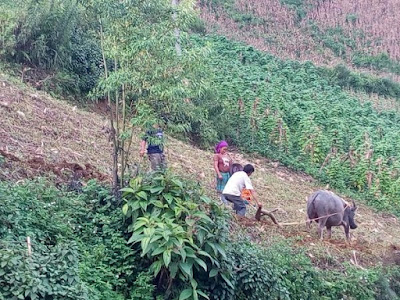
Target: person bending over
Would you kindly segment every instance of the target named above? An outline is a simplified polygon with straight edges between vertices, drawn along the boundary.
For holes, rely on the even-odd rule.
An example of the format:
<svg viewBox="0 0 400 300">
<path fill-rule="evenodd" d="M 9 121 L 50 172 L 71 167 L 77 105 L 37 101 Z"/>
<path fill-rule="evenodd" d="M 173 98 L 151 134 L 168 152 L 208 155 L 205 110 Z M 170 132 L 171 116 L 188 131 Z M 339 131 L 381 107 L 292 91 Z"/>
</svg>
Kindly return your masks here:
<svg viewBox="0 0 400 300">
<path fill-rule="evenodd" d="M 254 171 L 254 167 L 250 164 L 244 165 L 243 171 L 239 171 L 234 173 L 229 179 L 222 193 L 223 197 L 228 201 L 234 204 L 233 208 L 238 216 L 245 216 L 246 212 L 246 202 L 241 197 L 242 190 L 245 189 L 249 190 L 251 194 L 253 200 L 257 203 L 258 207 L 263 207 L 259 201 L 256 193 L 253 187 L 249 176 L 251 176 Z"/>
</svg>

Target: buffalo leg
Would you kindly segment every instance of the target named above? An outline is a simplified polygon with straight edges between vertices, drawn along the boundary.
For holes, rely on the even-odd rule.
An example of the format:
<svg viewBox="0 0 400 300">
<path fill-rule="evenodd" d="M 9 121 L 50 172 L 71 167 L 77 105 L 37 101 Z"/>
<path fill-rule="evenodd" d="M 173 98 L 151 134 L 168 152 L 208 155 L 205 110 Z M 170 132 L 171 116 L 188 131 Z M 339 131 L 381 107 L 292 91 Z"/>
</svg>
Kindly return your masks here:
<svg viewBox="0 0 400 300">
<path fill-rule="evenodd" d="M 341 224 L 343 226 L 347 242 L 348 241 L 350 241 L 350 231 L 349 233 L 350 228 L 349 224 L 346 223 L 348 222 L 342 221 Z"/>
<path fill-rule="evenodd" d="M 347 225 L 344 225 L 344 229 L 346 237 L 346 239 L 349 243 L 350 239 L 350 235 L 349 228 L 350 230 L 349 225 L 345 224 Z"/>
<path fill-rule="evenodd" d="M 331 226 L 328 227 L 327 225 L 327 238 L 330 239 L 331 237 L 331 232 L 332 234 L 331 227 Z"/>
<path fill-rule="evenodd" d="M 320 238 L 320 240 L 323 240 L 323 230 L 326 224 L 327 219 L 321 219 L 320 221 L 319 219 L 318 226 L 318 234 Z"/>
<path fill-rule="evenodd" d="M 309 232 L 311 228 L 311 223 L 312 223 L 311 219 L 308 217 L 306 217 L 306 227 Z"/>
</svg>

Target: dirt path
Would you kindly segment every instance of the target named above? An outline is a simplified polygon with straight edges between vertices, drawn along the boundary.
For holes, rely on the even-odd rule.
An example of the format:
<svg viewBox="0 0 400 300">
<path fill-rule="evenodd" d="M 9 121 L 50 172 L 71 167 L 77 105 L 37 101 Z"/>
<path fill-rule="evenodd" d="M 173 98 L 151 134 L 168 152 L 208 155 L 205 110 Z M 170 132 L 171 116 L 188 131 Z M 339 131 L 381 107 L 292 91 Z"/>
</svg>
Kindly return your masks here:
<svg viewBox="0 0 400 300">
<path fill-rule="evenodd" d="M 104 180 L 109 180 L 111 161 L 111 149 L 106 118 L 96 113 L 82 111 L 73 106 L 27 87 L 15 84 L 0 74 L 0 147 L 3 163 L 0 159 L 0 179 L 18 180 L 23 178 L 36 176 L 50 172 L 58 176 L 67 175 L 79 171 L 87 178 L 94 177 Z M 374 265 L 379 262 L 400 262 L 400 249 L 399 220 L 391 215 L 377 212 L 359 202 L 356 220 L 359 226 L 353 233 L 353 242 L 349 245 L 344 242 L 344 235 L 341 228 L 334 228 L 332 240 L 320 242 L 317 237 L 315 226 L 310 233 L 305 230 L 305 224 L 286 226 L 280 229 L 266 219 L 262 222 L 255 222 L 251 219 L 256 210 L 249 209 L 249 219 L 239 222 L 237 226 L 255 239 L 268 242 L 278 238 L 290 238 L 296 245 L 305 246 L 310 257 L 323 267 L 329 267 L 343 261 L 356 258 L 360 265 Z M 234 160 L 243 164 L 254 163 L 256 171 L 252 177 L 253 182 L 266 209 L 281 208 L 275 214 L 279 222 L 303 222 L 305 218 L 306 197 L 315 190 L 322 188 L 310 176 L 294 172 L 274 162 L 256 156 L 233 153 Z M 169 167 L 183 176 L 199 181 L 210 195 L 214 193 L 214 172 L 212 166 L 212 152 L 198 149 L 170 137 L 167 147 L 167 156 Z M 148 168 L 147 160 L 139 160 L 139 142 L 136 136 L 133 145 L 133 160 L 142 168 Z"/>
</svg>

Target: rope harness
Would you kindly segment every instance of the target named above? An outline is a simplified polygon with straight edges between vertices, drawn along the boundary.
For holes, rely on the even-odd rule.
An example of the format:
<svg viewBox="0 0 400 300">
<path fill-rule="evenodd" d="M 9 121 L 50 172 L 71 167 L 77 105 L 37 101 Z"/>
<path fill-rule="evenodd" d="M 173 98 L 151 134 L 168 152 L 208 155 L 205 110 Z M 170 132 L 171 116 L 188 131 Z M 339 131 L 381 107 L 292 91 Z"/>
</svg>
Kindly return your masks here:
<svg viewBox="0 0 400 300">
<path fill-rule="evenodd" d="M 279 223 L 278 221 L 279 225 L 277 226 L 286 226 L 299 225 L 310 222 L 319 220 L 320 219 L 327 218 L 332 216 L 337 215 L 344 212 L 348 206 L 349 208 L 350 206 L 345 200 L 344 203 L 345 204 L 343 210 L 342 210 L 338 212 L 322 216 L 315 218 L 309 219 L 308 217 L 306 221 L 292 222 Z M 315 202 L 316 197 L 312 200 L 312 204 L 314 207 L 315 210 L 314 200 Z"/>
<path fill-rule="evenodd" d="M 278 223 L 282 226 L 299 225 L 310 222 L 315 221 L 320 219 L 325 218 L 339 214 L 344 212 L 347 207 L 349 207 L 349 204 L 348 206 L 347 202 L 342 211 L 326 215 L 316 218 L 311 219 L 307 218 L 307 220 L 299 222 L 280 223 Z"/>
</svg>

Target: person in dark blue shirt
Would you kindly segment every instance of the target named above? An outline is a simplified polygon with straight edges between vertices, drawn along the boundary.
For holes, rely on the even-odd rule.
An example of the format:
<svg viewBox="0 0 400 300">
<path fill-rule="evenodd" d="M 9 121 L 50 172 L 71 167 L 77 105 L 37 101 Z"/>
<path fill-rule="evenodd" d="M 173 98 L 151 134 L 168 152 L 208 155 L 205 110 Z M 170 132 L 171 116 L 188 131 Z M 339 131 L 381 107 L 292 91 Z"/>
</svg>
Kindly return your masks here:
<svg viewBox="0 0 400 300">
<path fill-rule="evenodd" d="M 160 125 L 155 124 L 152 129 L 149 130 L 143 135 L 140 147 L 140 156 L 143 157 L 146 151 L 147 146 L 147 154 L 153 171 L 158 170 L 162 170 L 166 168 L 166 164 L 164 152 L 164 135 L 163 130 L 158 126 Z"/>
</svg>

